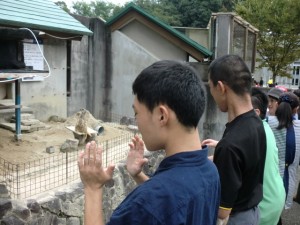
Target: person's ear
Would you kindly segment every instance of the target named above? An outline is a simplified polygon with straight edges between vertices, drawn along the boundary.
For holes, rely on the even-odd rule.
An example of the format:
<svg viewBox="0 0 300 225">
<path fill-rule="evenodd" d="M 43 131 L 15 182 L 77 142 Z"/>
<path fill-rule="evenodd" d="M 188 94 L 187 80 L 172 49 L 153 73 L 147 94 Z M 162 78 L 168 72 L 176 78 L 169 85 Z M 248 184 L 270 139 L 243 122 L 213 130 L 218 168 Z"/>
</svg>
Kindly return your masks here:
<svg viewBox="0 0 300 225">
<path fill-rule="evenodd" d="M 295 114 L 296 114 L 299 108 L 299 106 L 295 107 L 293 110 L 292 108 L 292 113 Z"/>
<path fill-rule="evenodd" d="M 222 81 L 218 81 L 217 86 L 217 88 L 221 94 L 225 94 L 226 90 L 226 86 Z"/>
<path fill-rule="evenodd" d="M 170 116 L 168 107 L 167 107 L 164 105 L 160 105 L 159 108 L 159 123 L 162 125 L 166 124 L 169 118 L 169 116 Z"/>
<path fill-rule="evenodd" d="M 254 109 L 254 110 L 259 117 L 261 113 L 259 109 L 255 108 L 257 109 Z"/>
</svg>

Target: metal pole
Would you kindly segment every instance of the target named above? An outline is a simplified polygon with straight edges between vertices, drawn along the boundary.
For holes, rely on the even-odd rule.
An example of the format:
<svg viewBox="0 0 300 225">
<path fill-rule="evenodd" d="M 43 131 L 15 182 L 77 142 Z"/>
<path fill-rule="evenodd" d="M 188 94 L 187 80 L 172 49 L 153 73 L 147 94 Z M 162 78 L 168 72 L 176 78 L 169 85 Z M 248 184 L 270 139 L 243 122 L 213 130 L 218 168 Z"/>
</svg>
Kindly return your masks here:
<svg viewBox="0 0 300 225">
<path fill-rule="evenodd" d="M 68 182 L 68 150 L 67 148 L 66 155 L 66 185 Z"/>
<path fill-rule="evenodd" d="M 20 82 L 18 78 L 16 81 L 15 79 L 15 106 L 16 104 L 15 113 L 15 120 L 16 118 L 15 127 L 16 132 L 15 134 L 15 138 L 18 142 L 21 138 L 21 104 L 20 87 Z"/>
<path fill-rule="evenodd" d="M 17 185 L 17 199 L 21 198 L 20 197 L 20 192 L 19 187 L 20 189 L 19 181 L 20 183 L 19 178 L 19 164 L 16 165 L 16 171 L 17 169 L 16 173 L 17 177 L 16 175 Z"/>
<path fill-rule="evenodd" d="M 104 150 L 106 158 L 105 168 L 106 166 L 107 168 L 108 162 L 108 148 L 109 144 L 108 146 L 108 140 L 106 140 L 106 149 Z M 103 164 L 103 159 L 102 162 Z M 102 154 L 103 156 L 103 153 Z"/>
</svg>

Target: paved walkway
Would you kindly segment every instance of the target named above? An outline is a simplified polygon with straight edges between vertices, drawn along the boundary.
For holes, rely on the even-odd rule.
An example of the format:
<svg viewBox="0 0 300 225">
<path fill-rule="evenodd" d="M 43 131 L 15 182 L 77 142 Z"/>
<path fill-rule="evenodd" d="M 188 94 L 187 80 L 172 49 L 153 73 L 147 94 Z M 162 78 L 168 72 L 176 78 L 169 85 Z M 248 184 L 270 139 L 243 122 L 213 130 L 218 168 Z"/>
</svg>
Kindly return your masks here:
<svg viewBox="0 0 300 225">
<path fill-rule="evenodd" d="M 288 210 L 284 210 L 282 214 L 282 224 L 285 225 L 300 225 L 300 204 L 296 203 L 298 202 L 293 202 L 293 204 L 292 208 Z M 298 180 L 300 180 L 300 166 L 298 169 Z"/>
<path fill-rule="evenodd" d="M 284 210 L 283 214 L 282 215 L 282 224 L 285 225 L 300 225 L 300 204 L 299 204 L 295 202 L 294 203 L 291 209 L 288 210 Z"/>
</svg>

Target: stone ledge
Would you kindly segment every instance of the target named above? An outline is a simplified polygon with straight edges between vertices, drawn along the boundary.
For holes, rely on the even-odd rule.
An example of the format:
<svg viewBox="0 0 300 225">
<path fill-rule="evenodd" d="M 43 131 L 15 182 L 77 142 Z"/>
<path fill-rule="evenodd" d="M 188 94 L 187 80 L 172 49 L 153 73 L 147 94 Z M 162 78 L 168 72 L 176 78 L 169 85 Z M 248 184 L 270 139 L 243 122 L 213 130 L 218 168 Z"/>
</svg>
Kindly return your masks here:
<svg viewBox="0 0 300 225">
<path fill-rule="evenodd" d="M 17 225 L 42 224 L 78 225 L 83 224 L 84 202 L 83 184 L 82 184 L 79 179 L 59 188 L 47 192 L 30 199 L 17 200 L 0 198 L 0 224 L 13 224 Z M 137 186 L 126 170 L 126 166 L 125 162 L 119 162 L 116 166 L 112 181 L 104 186 L 103 197 L 104 218 L 107 222 L 113 211 L 128 194 Z M 164 156 L 164 151 L 159 151 L 154 153 L 146 152 L 145 157 L 148 158 L 148 162 L 143 171 L 147 174 L 152 174 L 155 170 Z"/>
</svg>

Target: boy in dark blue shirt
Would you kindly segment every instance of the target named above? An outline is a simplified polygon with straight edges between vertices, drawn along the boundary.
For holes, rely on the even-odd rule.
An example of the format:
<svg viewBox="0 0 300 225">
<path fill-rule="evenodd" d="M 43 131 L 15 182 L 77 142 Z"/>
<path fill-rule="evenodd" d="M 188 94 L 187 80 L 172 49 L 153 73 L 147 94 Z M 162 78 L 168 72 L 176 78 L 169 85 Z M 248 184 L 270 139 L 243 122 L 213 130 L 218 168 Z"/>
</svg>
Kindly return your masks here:
<svg viewBox="0 0 300 225">
<path fill-rule="evenodd" d="M 143 70 L 135 80 L 132 87 L 135 97 L 133 107 L 135 114 L 137 125 L 144 141 L 136 135 L 132 140 L 127 162 L 127 169 L 129 173 L 139 185 L 136 189 L 132 191 L 116 209 L 110 218 L 109 225 L 151 225 L 165 224 L 170 225 L 182 224 L 191 225 L 216 225 L 220 194 L 220 186 L 218 172 L 213 163 L 207 158 L 208 150 L 206 146 L 201 146 L 197 125 L 204 111 L 206 100 L 205 89 L 195 70 L 186 64 L 174 61 L 163 60 L 155 63 Z M 103 224 L 102 201 L 102 193 L 103 185 L 112 178 L 113 166 L 103 169 L 101 161 L 101 148 L 93 142 L 86 145 L 86 150 L 79 155 L 78 162 L 81 179 L 84 185 L 85 199 L 85 225 Z M 154 175 L 149 179 L 142 171 L 142 167 L 148 161 L 143 158 L 144 150 L 144 144 L 149 151 L 165 150 L 166 156 L 159 166 Z"/>
</svg>

